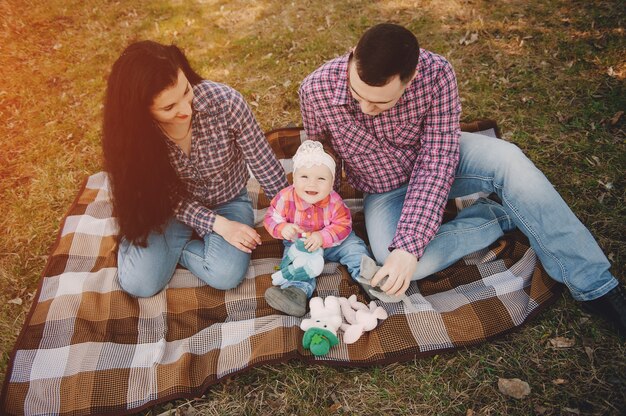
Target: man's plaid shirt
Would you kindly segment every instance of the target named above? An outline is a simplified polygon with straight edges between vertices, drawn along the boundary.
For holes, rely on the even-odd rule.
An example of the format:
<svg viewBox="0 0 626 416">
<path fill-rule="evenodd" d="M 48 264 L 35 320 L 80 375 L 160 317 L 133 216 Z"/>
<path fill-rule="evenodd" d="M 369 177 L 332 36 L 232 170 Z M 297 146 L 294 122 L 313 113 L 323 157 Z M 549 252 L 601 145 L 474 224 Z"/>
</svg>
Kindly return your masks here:
<svg viewBox="0 0 626 416">
<path fill-rule="evenodd" d="M 349 182 L 355 188 L 367 193 L 385 193 L 408 183 L 408 189 L 396 233 L 389 249 L 400 248 L 420 257 L 440 226 L 445 205 L 459 159 L 460 118 L 461 108 L 454 70 L 443 57 L 421 49 L 416 76 L 394 107 L 375 116 L 363 114 L 359 104 L 350 94 L 348 83 L 348 54 L 328 62 L 306 77 L 299 89 L 302 118 L 307 137 L 314 140 L 328 140 L 342 162 Z"/>
<path fill-rule="evenodd" d="M 176 218 L 193 228 L 202 237 L 212 231 L 216 215 L 210 208 L 229 201 L 239 194 L 249 179 L 248 167 L 258 180 L 270 199 L 288 184 L 284 171 L 274 154 L 249 107 L 239 92 L 225 85 L 208 81 L 204 81 L 194 87 L 192 126 L 193 130 L 190 157 L 186 156 L 180 148 L 168 140 L 168 150 L 170 162 L 186 186 L 190 198 L 181 201 L 175 211 Z"/>
</svg>

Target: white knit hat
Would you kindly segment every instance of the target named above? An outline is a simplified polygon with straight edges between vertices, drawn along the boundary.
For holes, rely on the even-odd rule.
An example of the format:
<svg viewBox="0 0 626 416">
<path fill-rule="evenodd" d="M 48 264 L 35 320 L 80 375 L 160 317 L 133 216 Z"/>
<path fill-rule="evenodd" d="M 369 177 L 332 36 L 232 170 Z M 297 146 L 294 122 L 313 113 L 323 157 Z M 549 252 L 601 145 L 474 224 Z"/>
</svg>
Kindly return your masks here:
<svg viewBox="0 0 626 416">
<path fill-rule="evenodd" d="M 315 165 L 324 165 L 329 168 L 334 178 L 336 166 L 334 159 L 324 151 L 322 143 L 317 141 L 305 140 L 298 148 L 293 158 L 293 167 L 294 171 L 301 167 L 309 168 Z"/>
</svg>

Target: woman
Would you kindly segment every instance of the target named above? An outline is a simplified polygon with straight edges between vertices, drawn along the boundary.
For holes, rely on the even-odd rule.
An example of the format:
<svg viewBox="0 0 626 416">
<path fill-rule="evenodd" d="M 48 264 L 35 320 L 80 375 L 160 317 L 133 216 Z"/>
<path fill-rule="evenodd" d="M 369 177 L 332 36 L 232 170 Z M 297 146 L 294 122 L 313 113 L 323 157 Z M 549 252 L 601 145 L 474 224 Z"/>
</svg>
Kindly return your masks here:
<svg viewBox="0 0 626 416">
<path fill-rule="evenodd" d="M 253 227 L 253 209 L 246 190 L 249 168 L 270 198 L 288 185 L 285 175 L 243 97 L 235 90 L 225 85 L 205 80 L 192 70 L 187 59 L 175 45 L 167 46 L 150 41 L 142 41 L 130 45 L 115 62 L 109 77 L 104 111 L 103 144 L 105 167 L 111 180 L 114 210 L 119 226 L 118 277 L 121 287 L 132 296 L 145 297 L 158 293 L 169 282 L 178 262 L 211 287 L 224 290 L 234 288 L 242 281 L 248 267 L 251 252 L 261 241 Z M 194 231 L 202 240 L 191 239 Z"/>
</svg>

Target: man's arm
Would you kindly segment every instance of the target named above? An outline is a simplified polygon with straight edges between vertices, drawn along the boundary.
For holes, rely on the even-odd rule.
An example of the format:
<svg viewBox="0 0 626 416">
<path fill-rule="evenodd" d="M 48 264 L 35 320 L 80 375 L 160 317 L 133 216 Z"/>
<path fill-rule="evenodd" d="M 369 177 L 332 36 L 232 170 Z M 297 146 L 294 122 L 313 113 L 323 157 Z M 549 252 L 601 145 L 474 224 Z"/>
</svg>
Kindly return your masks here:
<svg viewBox="0 0 626 416">
<path fill-rule="evenodd" d="M 429 113 L 425 116 L 423 134 L 420 140 L 421 147 L 410 179 L 404 204 L 394 238 L 389 248 L 391 253 L 372 280 L 374 286 L 386 276 L 390 276 L 381 289 L 391 295 L 399 295 L 405 292 L 416 269 L 418 260 L 422 255 L 425 248 L 435 235 L 441 223 L 445 206 L 459 158 L 460 118 L 461 109 L 455 75 L 450 65 L 445 65 L 437 76 L 436 96 L 433 100 Z"/>
</svg>

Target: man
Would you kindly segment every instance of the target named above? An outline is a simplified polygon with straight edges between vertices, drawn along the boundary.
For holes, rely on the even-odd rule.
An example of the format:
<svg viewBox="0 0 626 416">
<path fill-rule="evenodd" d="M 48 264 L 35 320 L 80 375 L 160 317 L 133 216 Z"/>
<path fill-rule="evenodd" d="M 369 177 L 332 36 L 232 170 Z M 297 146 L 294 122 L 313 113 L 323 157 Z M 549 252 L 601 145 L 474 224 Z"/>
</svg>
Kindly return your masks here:
<svg viewBox="0 0 626 416">
<path fill-rule="evenodd" d="M 423 278 L 450 265 L 465 255 L 489 245 L 505 232 L 517 227 L 525 233 L 547 272 L 554 279 L 565 284 L 575 298 L 616 325 L 622 335 L 626 334 L 626 290 L 609 272 L 610 264 L 589 232 L 573 213 L 545 177 L 516 146 L 504 141 L 470 133 L 461 133 L 459 121 L 461 109 L 454 70 L 443 57 L 419 48 L 417 40 L 408 29 L 392 24 L 379 24 L 366 31 L 352 52 L 324 64 L 304 80 L 299 91 L 303 122 L 308 138 L 328 142 L 342 162 L 349 182 L 364 193 L 365 220 L 373 254 L 381 267 L 372 280 L 373 287 L 383 281 L 381 289 L 392 296 L 405 293 L 411 280 Z M 502 204 L 483 198 L 461 212 L 454 221 L 441 225 L 445 200 L 477 192 L 496 193 Z"/>
</svg>

